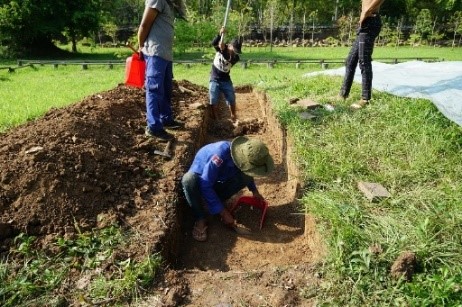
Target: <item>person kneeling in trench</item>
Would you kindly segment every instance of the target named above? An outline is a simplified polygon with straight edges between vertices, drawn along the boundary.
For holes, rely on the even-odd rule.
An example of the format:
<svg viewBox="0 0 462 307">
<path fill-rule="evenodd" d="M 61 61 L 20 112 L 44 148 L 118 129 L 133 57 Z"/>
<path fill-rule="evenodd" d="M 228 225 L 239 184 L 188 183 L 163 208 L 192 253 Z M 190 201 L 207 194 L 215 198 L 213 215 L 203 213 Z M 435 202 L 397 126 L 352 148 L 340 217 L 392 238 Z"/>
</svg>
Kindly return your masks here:
<svg viewBox="0 0 462 307">
<path fill-rule="evenodd" d="M 221 219 L 225 225 L 232 228 L 236 228 L 236 222 L 232 215 L 223 203 L 245 187 L 251 191 L 254 197 L 264 199 L 257 189 L 253 176 L 267 176 L 274 168 L 274 163 L 267 147 L 263 142 L 257 139 L 240 136 L 231 141 L 220 141 L 206 145 L 198 151 L 189 170 L 182 178 L 182 185 L 186 199 L 194 214 L 195 222 L 192 234 L 194 239 L 198 241 L 205 241 L 207 237 L 206 213 L 200 200 L 204 199 L 207 211 L 213 215 L 220 215 Z"/>
</svg>

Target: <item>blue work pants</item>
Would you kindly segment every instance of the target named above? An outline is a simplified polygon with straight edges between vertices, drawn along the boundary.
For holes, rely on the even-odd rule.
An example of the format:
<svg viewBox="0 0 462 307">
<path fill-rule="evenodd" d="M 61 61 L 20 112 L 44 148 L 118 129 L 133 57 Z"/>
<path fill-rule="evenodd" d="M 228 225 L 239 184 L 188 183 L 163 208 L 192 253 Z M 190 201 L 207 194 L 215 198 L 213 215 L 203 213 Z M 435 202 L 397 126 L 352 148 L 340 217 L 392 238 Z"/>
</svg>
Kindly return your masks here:
<svg viewBox="0 0 462 307">
<path fill-rule="evenodd" d="M 146 95 L 146 113 L 147 125 L 152 132 L 163 130 L 163 123 L 169 122 L 173 120 L 171 103 L 173 82 L 173 66 L 171 61 L 168 61 L 157 56 L 144 56 L 146 63 L 146 77 L 145 81 Z"/>
</svg>

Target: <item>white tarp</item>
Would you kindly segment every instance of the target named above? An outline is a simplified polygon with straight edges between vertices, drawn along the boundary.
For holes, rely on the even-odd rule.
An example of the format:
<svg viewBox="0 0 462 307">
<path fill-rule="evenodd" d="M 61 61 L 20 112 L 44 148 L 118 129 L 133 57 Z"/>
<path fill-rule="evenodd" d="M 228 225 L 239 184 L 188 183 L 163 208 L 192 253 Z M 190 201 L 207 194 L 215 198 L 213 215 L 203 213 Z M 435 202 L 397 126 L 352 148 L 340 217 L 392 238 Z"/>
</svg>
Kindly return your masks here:
<svg viewBox="0 0 462 307">
<path fill-rule="evenodd" d="M 420 61 L 411 61 L 397 64 L 388 64 L 377 62 L 372 62 L 373 70 L 373 88 L 378 90 L 387 92 L 399 96 L 415 98 L 423 98 L 432 101 L 442 114 L 462 127 L 462 62 L 458 61 L 428 63 Z M 343 76 L 345 72 L 345 67 L 321 71 L 305 74 L 305 77 L 321 74 Z M 361 83 L 361 76 L 359 66 L 353 79 L 357 82 Z"/>
</svg>

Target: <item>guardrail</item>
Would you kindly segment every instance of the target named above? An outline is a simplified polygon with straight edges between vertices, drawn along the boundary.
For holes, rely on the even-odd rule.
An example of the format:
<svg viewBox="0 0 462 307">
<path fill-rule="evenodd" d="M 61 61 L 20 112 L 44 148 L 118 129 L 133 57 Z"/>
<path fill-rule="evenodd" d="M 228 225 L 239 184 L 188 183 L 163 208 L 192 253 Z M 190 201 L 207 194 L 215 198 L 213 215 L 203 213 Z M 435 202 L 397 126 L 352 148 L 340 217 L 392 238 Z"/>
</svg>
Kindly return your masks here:
<svg viewBox="0 0 462 307">
<path fill-rule="evenodd" d="M 108 66 L 109 69 L 113 69 L 114 65 L 126 65 L 126 60 L 112 61 L 84 60 L 69 60 L 65 61 L 57 60 L 31 60 L 21 59 L 17 61 L 17 66 L 15 67 L 8 66 L 0 67 L 0 70 L 6 69 L 10 72 L 14 72 L 15 70 L 27 67 L 31 67 L 49 65 L 53 65 L 54 69 L 60 66 L 75 65 L 80 65 L 84 71 L 90 66 L 94 65 L 103 66 Z M 300 68 L 304 64 L 319 64 L 322 69 L 327 69 L 330 64 L 345 64 L 345 59 L 298 59 L 292 60 L 270 59 L 260 59 L 258 60 L 251 59 L 247 60 L 241 60 L 240 65 L 245 69 L 251 65 L 267 65 L 268 68 L 273 68 L 278 64 L 293 64 L 296 68 Z M 443 61 L 445 60 L 434 57 L 415 57 L 393 58 L 389 58 L 374 58 L 374 61 L 393 64 L 414 60 L 429 62 L 434 62 Z M 192 59 L 190 60 L 175 60 L 174 63 L 184 65 L 188 67 L 195 64 L 210 64 L 213 62 L 208 59 Z"/>
</svg>

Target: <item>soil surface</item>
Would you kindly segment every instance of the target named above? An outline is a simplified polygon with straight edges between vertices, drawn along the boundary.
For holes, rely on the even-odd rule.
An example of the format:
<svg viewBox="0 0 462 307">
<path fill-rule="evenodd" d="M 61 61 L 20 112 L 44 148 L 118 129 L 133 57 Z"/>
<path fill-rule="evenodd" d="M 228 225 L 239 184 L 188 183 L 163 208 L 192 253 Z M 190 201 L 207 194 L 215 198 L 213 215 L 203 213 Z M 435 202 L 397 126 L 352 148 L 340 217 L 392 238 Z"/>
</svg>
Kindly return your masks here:
<svg viewBox="0 0 462 307">
<path fill-rule="evenodd" d="M 144 137 L 145 115 L 144 90 L 120 85 L 112 90 L 96 94 L 66 108 L 50 110 L 45 116 L 2 134 L 0 140 L 0 253 L 7 254 L 15 235 L 22 232 L 39 237 L 36 248 L 53 251 L 50 243 L 58 236 L 73 236 L 76 232 L 105 227 L 113 222 L 142 234 L 128 244 L 126 250 L 119 251 L 118 257 L 143 258 L 146 254 L 146 246 L 150 252 L 161 252 L 167 262 L 162 276 L 135 306 L 313 306 L 314 285 L 320 281 L 315 272 L 314 265 L 322 256 L 322 244 L 315 231 L 313 219 L 301 213 L 297 201 L 300 189 L 296 165 L 292 162 L 290 141 L 271 112 L 266 96 L 247 86 L 236 88 L 238 124 L 230 122 L 228 110 L 224 102 L 220 104 L 220 120 L 211 120 L 207 109 L 208 89 L 183 81 L 174 83 L 173 106 L 177 119 L 186 123 L 183 128 L 173 131 L 176 139 L 171 150 L 172 159 L 154 154 L 154 150 L 164 151 L 166 144 Z M 190 210 L 184 200 L 180 184 L 181 177 L 188 168 L 197 150 L 204 144 L 225 139 L 230 140 L 239 135 L 261 138 L 268 146 L 276 164 L 276 170 L 269 177 L 256 179 L 257 187 L 270 205 L 264 217 L 261 210 L 247 205 L 238 205 L 235 215 L 238 222 L 251 233 L 246 235 L 239 234 L 227 228 L 214 216 L 208 218 L 208 239 L 205 243 L 192 240 L 191 231 L 193 223 Z M 250 195 L 248 191 L 243 191 L 227 203 L 232 206 L 240 196 Z M 68 292 L 82 276 L 75 274 L 75 280 L 69 279 Z M 264 220 L 260 230 L 262 216 Z"/>
</svg>

